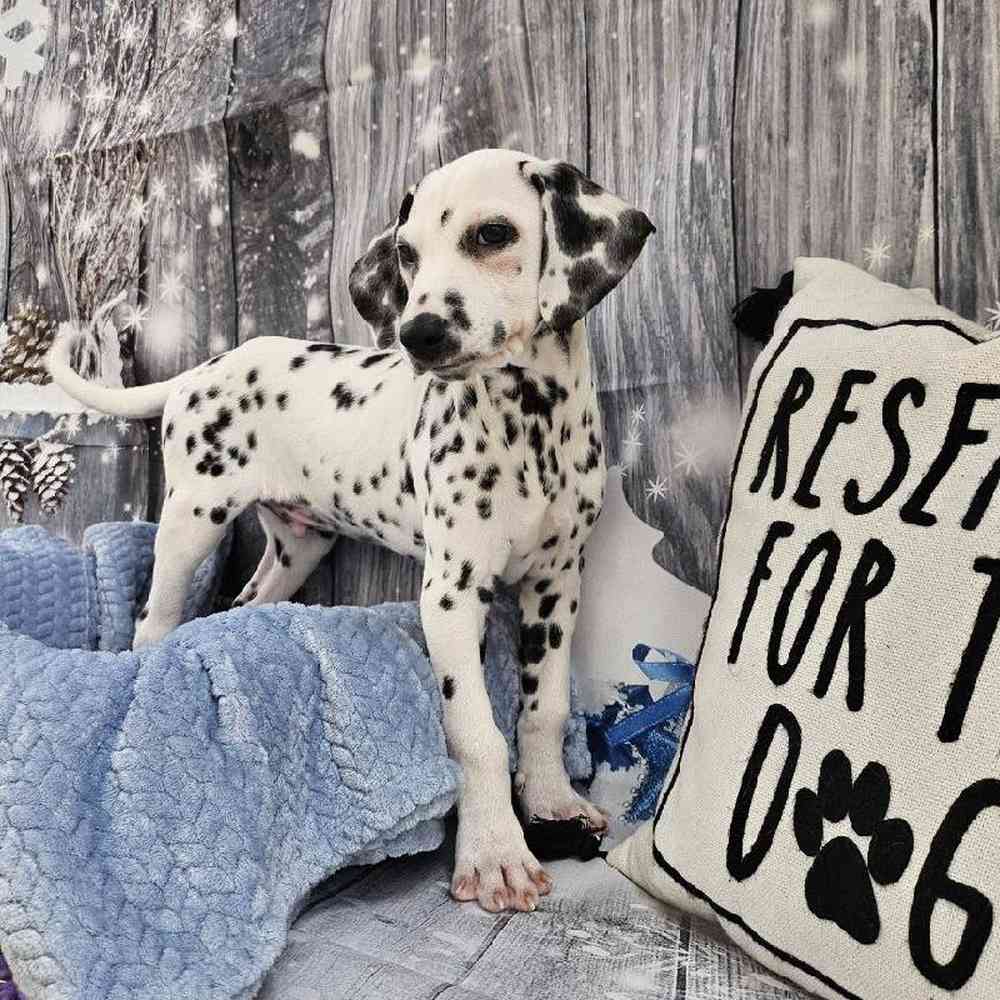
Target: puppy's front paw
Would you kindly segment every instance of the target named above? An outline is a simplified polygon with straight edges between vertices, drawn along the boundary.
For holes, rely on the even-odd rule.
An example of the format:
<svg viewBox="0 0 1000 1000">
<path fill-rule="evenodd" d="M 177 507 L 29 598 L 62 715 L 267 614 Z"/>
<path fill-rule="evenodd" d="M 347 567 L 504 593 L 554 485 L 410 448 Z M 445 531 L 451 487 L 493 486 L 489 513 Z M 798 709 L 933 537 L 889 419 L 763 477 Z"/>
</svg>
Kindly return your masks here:
<svg viewBox="0 0 1000 1000">
<path fill-rule="evenodd" d="M 594 833 L 602 833 L 608 829 L 608 818 L 606 814 L 574 790 L 562 768 L 552 773 L 536 770 L 518 772 L 515 781 L 521 813 L 526 823 L 537 821 L 577 821 Z"/>
<path fill-rule="evenodd" d="M 460 820 L 459 841 L 455 868 L 451 884 L 451 895 L 458 901 L 477 901 L 483 909 L 494 913 L 509 909 L 530 912 L 536 908 L 540 897 L 551 892 L 552 881 L 526 846 L 522 831 L 511 813 L 509 822 L 502 823 L 500 830 L 481 827 L 470 829 Z"/>
<path fill-rule="evenodd" d="M 481 857 L 456 865 L 451 884 L 451 895 L 458 901 L 477 901 L 482 908 L 493 913 L 509 909 L 527 912 L 535 911 L 540 896 L 547 895 L 551 890 L 553 882 L 526 848 L 522 852 L 505 856 L 500 853 L 490 857 Z"/>
</svg>

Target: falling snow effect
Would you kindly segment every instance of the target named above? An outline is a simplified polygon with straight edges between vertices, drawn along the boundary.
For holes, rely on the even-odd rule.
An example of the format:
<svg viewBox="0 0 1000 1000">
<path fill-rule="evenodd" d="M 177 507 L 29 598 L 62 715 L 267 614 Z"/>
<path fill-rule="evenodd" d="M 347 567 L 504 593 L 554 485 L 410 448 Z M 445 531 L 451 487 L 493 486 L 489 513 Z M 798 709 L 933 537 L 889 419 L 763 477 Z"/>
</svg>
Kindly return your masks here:
<svg viewBox="0 0 1000 1000">
<path fill-rule="evenodd" d="M 985 324 L 991 331 L 1000 333 L 1000 299 L 998 299 L 994 307 L 987 308 Z"/>
<path fill-rule="evenodd" d="M 871 271 L 881 269 L 890 259 L 891 245 L 877 233 L 869 245 L 863 248 L 864 257 L 867 268 Z"/>
<path fill-rule="evenodd" d="M 297 130 L 292 137 L 290 145 L 291 150 L 309 160 L 318 160 L 321 154 L 321 146 L 318 137 L 312 132 L 305 130 Z"/>
</svg>

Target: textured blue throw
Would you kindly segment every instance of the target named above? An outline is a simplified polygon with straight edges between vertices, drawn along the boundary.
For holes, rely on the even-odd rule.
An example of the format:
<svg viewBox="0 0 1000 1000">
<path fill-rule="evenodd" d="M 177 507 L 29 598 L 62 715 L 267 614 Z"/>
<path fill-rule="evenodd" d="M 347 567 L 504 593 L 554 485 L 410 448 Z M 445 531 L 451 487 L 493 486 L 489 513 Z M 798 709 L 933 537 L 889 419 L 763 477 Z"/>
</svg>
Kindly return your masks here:
<svg viewBox="0 0 1000 1000">
<path fill-rule="evenodd" d="M 0 647 L 0 947 L 29 1000 L 224 1000 L 252 997 L 285 943 L 287 930 L 311 888 L 339 868 L 437 847 L 443 836 L 442 818 L 454 802 L 459 774 L 446 753 L 439 698 L 413 604 L 360 608 L 315 608 L 289 604 L 235 610 L 188 622 L 157 646 L 136 653 L 103 651 L 127 647 L 133 617 L 148 583 L 154 526 L 106 525 L 90 529 L 82 553 L 36 528 L 0 532 Z M 487 639 L 487 676 L 498 722 L 511 739 L 517 707 L 516 611 L 501 603 Z M 581 720 L 574 716 L 567 742 L 567 763 L 575 777 L 590 773 Z M 219 554 L 201 568 L 189 611 L 203 610 L 212 598 L 222 560 Z"/>
</svg>

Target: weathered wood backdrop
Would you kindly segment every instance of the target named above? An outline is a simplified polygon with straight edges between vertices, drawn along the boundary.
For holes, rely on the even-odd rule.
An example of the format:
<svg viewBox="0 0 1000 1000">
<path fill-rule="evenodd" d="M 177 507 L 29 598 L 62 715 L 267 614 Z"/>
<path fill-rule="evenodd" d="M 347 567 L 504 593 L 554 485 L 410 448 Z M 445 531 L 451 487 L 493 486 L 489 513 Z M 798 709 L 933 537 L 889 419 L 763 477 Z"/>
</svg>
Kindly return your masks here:
<svg viewBox="0 0 1000 1000">
<path fill-rule="evenodd" d="M 83 309 L 55 249 L 59 190 L 49 173 L 53 155 L 94 156 L 138 142 L 150 160 L 138 191 L 138 230 L 120 282 L 138 311 L 136 371 L 140 381 L 166 378 L 217 351 L 263 333 L 357 342 L 368 338 L 346 295 L 346 272 L 368 238 L 392 218 L 405 185 L 441 163 L 474 148 L 497 144 L 569 159 L 604 185 L 647 211 L 659 228 L 635 270 L 589 321 L 612 461 L 627 465 L 626 492 L 638 514 L 665 533 L 656 557 L 673 573 L 707 590 L 712 580 L 715 538 L 725 501 L 727 463 L 753 349 L 736 339 L 728 321 L 729 307 L 755 284 L 771 283 L 797 254 L 842 256 L 896 282 L 932 287 L 944 303 L 982 321 L 998 306 L 1000 95 L 1000 17 L 995 4 L 955 0 L 513 0 L 206 0 L 197 8 L 175 0 L 54 0 L 45 74 L 13 95 L 0 199 L 0 305 L 8 315 L 33 296 L 62 318 Z M 343 543 L 309 586 L 310 598 L 352 603 L 413 594 L 416 567 L 354 543 Z M 107 512 L 106 487 L 89 479 L 73 491 L 62 527 L 72 534 Z M 154 428 L 141 476 L 120 476 L 152 519 L 158 514 L 162 478 Z M 154 10 L 143 51 L 127 60 L 125 32 L 101 30 L 103 21 Z M 117 131 L 88 125 L 116 101 L 140 109 L 151 91 L 154 108 Z M 252 530 L 244 524 L 234 575 L 246 574 L 254 556 Z M 44 134 L 43 149 L 22 139 L 32 131 Z M 139 77 L 122 86 L 114 72 Z M 57 113 L 69 93 L 71 114 Z M 49 167 L 32 174 L 40 154 Z"/>
</svg>

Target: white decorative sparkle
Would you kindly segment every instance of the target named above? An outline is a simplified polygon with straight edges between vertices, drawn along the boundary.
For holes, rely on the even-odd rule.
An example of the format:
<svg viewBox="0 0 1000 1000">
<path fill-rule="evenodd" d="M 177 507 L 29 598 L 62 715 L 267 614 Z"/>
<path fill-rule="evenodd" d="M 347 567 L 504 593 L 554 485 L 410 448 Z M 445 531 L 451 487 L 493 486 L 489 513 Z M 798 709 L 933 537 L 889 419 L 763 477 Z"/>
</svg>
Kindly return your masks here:
<svg viewBox="0 0 1000 1000">
<path fill-rule="evenodd" d="M 935 234 L 935 226 L 932 224 L 925 224 L 920 227 L 918 234 L 918 246 L 922 246 L 931 242 Z"/>
<path fill-rule="evenodd" d="M 622 442 L 622 464 L 625 469 L 631 468 L 637 461 L 642 448 L 642 441 L 635 432 L 631 432 Z"/>
<path fill-rule="evenodd" d="M 678 447 L 678 461 L 674 463 L 673 469 L 686 476 L 698 476 L 701 472 L 701 466 L 702 454 L 700 450 L 691 446 L 685 441 L 681 441 Z"/>
<path fill-rule="evenodd" d="M 140 223 L 145 220 L 147 211 L 147 206 L 140 196 L 135 196 L 130 203 L 128 213 L 131 219 Z"/>
<path fill-rule="evenodd" d="M 222 34 L 225 39 L 231 41 L 235 39 L 239 33 L 239 22 L 237 16 L 234 14 L 226 18 L 222 26 Z"/>
<path fill-rule="evenodd" d="M 147 307 L 129 303 L 122 307 L 122 320 L 128 326 L 140 331 L 149 317 L 149 311 Z"/>
<path fill-rule="evenodd" d="M 416 53 L 411 62 L 408 73 L 413 80 L 419 83 L 427 82 L 437 62 L 430 54 L 430 38 L 426 36 L 419 41 Z"/>
<path fill-rule="evenodd" d="M 118 432 L 123 435 L 128 432 L 130 425 L 130 421 L 123 417 L 115 419 L 115 427 Z"/>
<path fill-rule="evenodd" d="M 200 34 L 205 29 L 205 17 L 204 13 L 200 8 L 192 6 L 185 14 L 181 21 L 181 27 L 184 32 L 190 39 Z"/>
<path fill-rule="evenodd" d="M 92 234 L 97 226 L 97 218 L 93 212 L 85 212 L 80 215 L 76 222 L 76 232 L 82 237 L 86 237 Z"/>
<path fill-rule="evenodd" d="M 213 204 L 209 213 L 209 224 L 214 228 L 220 227 L 224 221 L 224 213 L 222 207 L 217 204 Z"/>
<path fill-rule="evenodd" d="M 216 175 L 215 170 L 211 163 L 206 160 L 202 160 L 197 166 L 194 171 L 193 178 L 196 186 L 201 194 L 207 196 L 214 192 L 216 184 Z"/>
<path fill-rule="evenodd" d="M 59 421 L 61 431 L 65 432 L 70 437 L 76 436 L 82 429 L 82 414 L 77 413 L 67 415 Z"/>
<path fill-rule="evenodd" d="M 630 418 L 630 423 L 635 425 L 645 421 L 646 413 L 645 403 L 644 402 L 637 405 L 632 411 Z"/>
<path fill-rule="evenodd" d="M 447 134 L 449 130 L 444 121 L 444 107 L 439 103 L 430 112 L 426 120 L 417 133 L 416 142 L 421 149 L 428 152 L 435 152 L 440 142 Z"/>
<path fill-rule="evenodd" d="M 883 238 L 876 234 L 869 245 L 863 248 L 863 252 L 866 264 L 869 270 L 874 270 L 883 267 L 890 258 L 891 245 Z"/>
<path fill-rule="evenodd" d="M 121 28 L 120 37 L 123 43 L 128 46 L 135 46 L 143 36 L 143 33 L 138 22 L 130 20 Z"/>
<path fill-rule="evenodd" d="M 646 499 L 664 499 L 668 486 L 668 481 L 661 477 L 654 480 L 649 480 L 646 485 L 645 492 Z"/>
<path fill-rule="evenodd" d="M 150 185 L 150 196 L 154 199 L 161 200 L 166 196 L 167 190 L 165 182 L 160 178 L 155 178 Z"/>
<path fill-rule="evenodd" d="M 110 101 L 113 95 L 110 85 L 106 81 L 102 80 L 93 84 L 89 89 L 85 98 L 85 103 L 92 109 L 99 108 Z"/>
<path fill-rule="evenodd" d="M 1000 299 L 998 299 L 994 307 L 987 308 L 986 324 L 993 332 L 1000 332 Z"/>
<path fill-rule="evenodd" d="M 159 293 L 161 301 L 178 303 L 182 298 L 184 291 L 184 284 L 180 273 L 176 271 L 169 271 L 164 274 L 162 280 Z"/>
<path fill-rule="evenodd" d="M 301 155 L 308 160 L 318 160 L 321 154 L 321 148 L 320 143 L 315 134 L 307 130 L 297 130 L 293 135 L 290 144 L 291 150 Z"/>
</svg>

